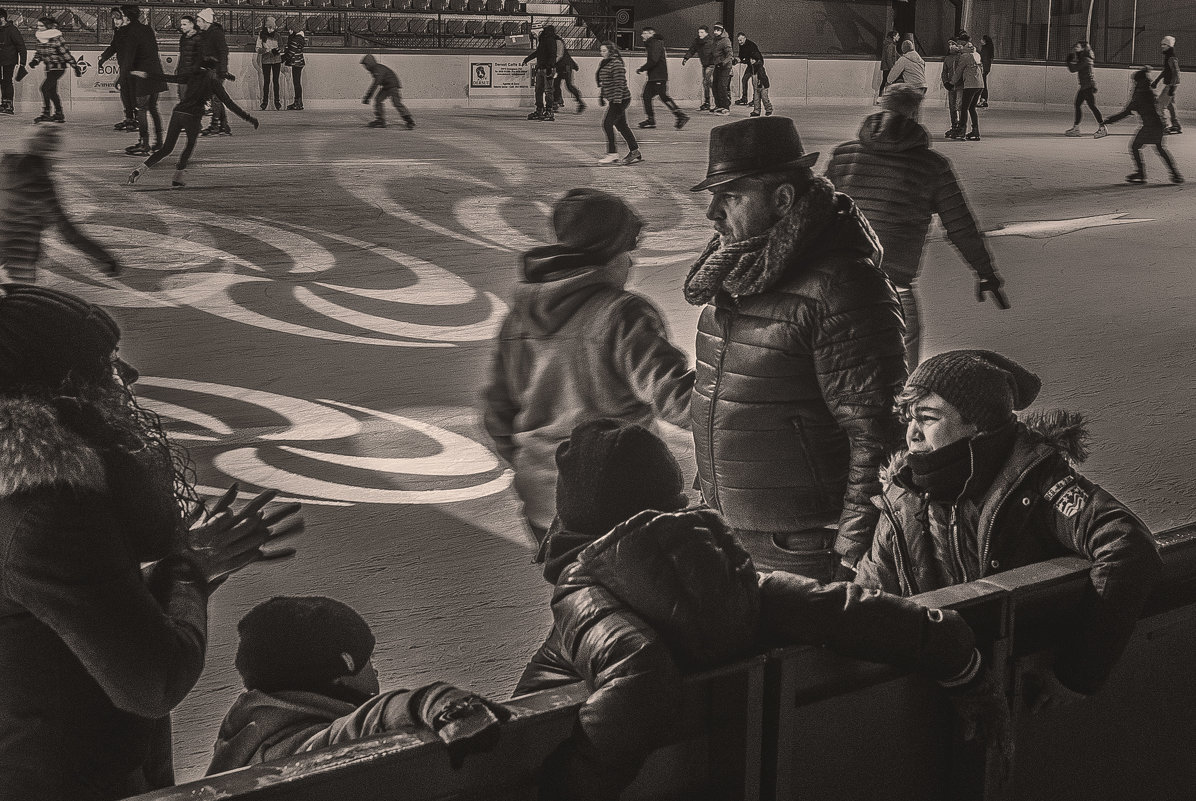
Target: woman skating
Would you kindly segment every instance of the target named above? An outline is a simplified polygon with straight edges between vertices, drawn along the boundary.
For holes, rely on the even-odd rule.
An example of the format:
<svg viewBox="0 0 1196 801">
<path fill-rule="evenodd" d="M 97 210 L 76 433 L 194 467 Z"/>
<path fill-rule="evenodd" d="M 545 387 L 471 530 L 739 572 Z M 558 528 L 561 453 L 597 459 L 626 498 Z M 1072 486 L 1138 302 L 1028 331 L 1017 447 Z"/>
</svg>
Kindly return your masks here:
<svg viewBox="0 0 1196 801">
<path fill-rule="evenodd" d="M 276 110 L 282 110 L 282 105 L 279 90 L 279 80 L 283 57 L 280 50 L 280 46 L 275 17 L 269 16 L 265 18 L 264 24 L 258 35 L 256 50 L 260 57 L 263 78 L 261 110 L 266 110 L 269 102 L 271 83 L 274 91 L 274 106 Z"/>
<path fill-rule="evenodd" d="M 599 164 L 633 164 L 643 160 L 635 138 L 626 120 L 626 111 L 632 99 L 627 80 L 626 71 L 620 52 L 612 41 L 601 43 L 600 54 L 602 59 L 597 74 L 597 82 L 600 90 L 599 105 L 607 104 L 608 108 L 603 120 L 603 128 L 607 141 L 607 155 L 599 160 Z M 630 152 L 621 160 L 617 153 L 614 134 L 616 127 L 625 140 Z"/>
<path fill-rule="evenodd" d="M 1134 88 L 1131 98 L 1124 110 L 1108 118 L 1107 123 L 1112 124 L 1121 120 L 1136 112 L 1142 120 L 1142 126 L 1137 132 L 1131 144 L 1131 151 L 1136 170 L 1125 178 L 1130 183 L 1146 183 L 1146 178 L 1141 150 L 1147 145 L 1154 145 L 1159 155 L 1169 170 L 1172 183 L 1183 183 L 1184 180 L 1177 170 L 1174 160 L 1163 145 L 1163 139 L 1166 129 L 1157 104 L 1157 100 L 1150 86 L 1149 67 L 1144 67 L 1133 73 Z"/>
<path fill-rule="evenodd" d="M 37 45 L 37 53 L 29 63 L 31 69 L 44 62 L 46 76 L 40 88 L 43 99 L 43 113 L 33 121 L 38 122 L 65 122 L 63 109 L 58 90 L 58 83 L 68 66 L 74 70 L 77 76 L 81 76 L 83 71 L 63 39 L 61 32 L 56 28 L 57 22 L 53 18 L 43 17 L 38 20 L 36 33 Z"/>
<path fill-rule="evenodd" d="M 143 173 L 153 167 L 172 152 L 177 142 L 180 132 L 185 133 L 187 140 L 178 162 L 171 186 L 178 188 L 185 185 L 185 171 L 199 133 L 204 105 L 214 97 L 223 102 L 225 106 L 257 128 L 259 124 L 258 120 L 240 108 L 227 94 L 221 84 L 221 79 L 227 79 L 232 76 L 218 74 L 218 61 L 214 56 L 204 58 L 198 71 L 188 75 L 160 75 L 152 77 L 169 82 L 186 84 L 186 90 L 182 99 L 175 107 L 172 113 L 166 138 L 161 149 L 149 156 L 144 163 L 133 170 L 128 179 L 128 184 L 134 184 Z M 132 75 L 143 79 L 149 77 L 145 72 L 134 71 Z"/>
<path fill-rule="evenodd" d="M 1091 110 L 1099 126 L 1093 138 L 1101 138 L 1108 134 L 1103 117 L 1095 103 L 1095 94 L 1097 90 L 1094 77 L 1094 52 L 1087 41 L 1078 41 L 1073 47 L 1073 52 L 1067 56 L 1067 67 L 1070 72 L 1078 73 L 1079 89 L 1075 97 L 1074 105 L 1075 109 L 1073 127 L 1064 133 L 1068 136 L 1082 136 L 1079 126 L 1082 118 L 1082 106 L 1086 103 Z"/>
</svg>

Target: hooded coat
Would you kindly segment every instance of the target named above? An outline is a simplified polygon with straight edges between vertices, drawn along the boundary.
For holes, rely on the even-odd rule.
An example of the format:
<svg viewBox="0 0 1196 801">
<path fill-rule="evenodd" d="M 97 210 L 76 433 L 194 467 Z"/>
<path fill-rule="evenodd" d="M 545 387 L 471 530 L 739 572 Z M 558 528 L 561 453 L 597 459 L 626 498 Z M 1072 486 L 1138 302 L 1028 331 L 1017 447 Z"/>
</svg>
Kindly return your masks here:
<svg viewBox="0 0 1196 801">
<path fill-rule="evenodd" d="M 361 61 L 362 65 L 373 75 L 373 81 L 367 93 L 366 98 L 370 98 L 377 91 L 388 91 L 392 90 L 396 92 L 401 89 L 401 83 L 396 73 L 388 67 L 379 63 L 372 54 L 366 54 Z"/>
<path fill-rule="evenodd" d="M 27 50 L 23 37 L 15 24 L 10 19 L 0 29 L 0 66 L 11 66 L 25 63 Z"/>
<path fill-rule="evenodd" d="M 704 67 L 713 66 L 714 42 L 713 37 L 708 33 L 707 37 L 696 36 L 682 59 L 687 60 L 695 55 L 699 58 L 700 64 Z"/>
<path fill-rule="evenodd" d="M 697 335 L 697 377 L 691 409 L 700 487 L 705 501 L 722 513 L 736 530 L 781 534 L 840 524 L 833 550 L 852 564 L 868 550 L 878 513 L 869 500 L 880 489 L 877 474 L 884 455 L 896 442 L 898 429 L 893 401 L 905 377 L 902 312 L 893 286 L 878 267 L 882 247 L 871 227 L 848 196 L 834 193 L 829 222 L 794 246 L 776 225 L 777 271 L 764 291 L 735 298 L 721 289 L 701 312 Z"/>
<path fill-rule="evenodd" d="M 1069 72 L 1077 73 L 1080 89 L 1089 89 L 1096 90 L 1094 74 L 1094 57 L 1091 50 L 1083 50 L 1078 53 L 1073 50 L 1067 55 L 1066 62 Z"/>
<path fill-rule="evenodd" d="M 932 215 L 938 215 L 951 242 L 981 278 L 994 275 L 992 258 L 948 159 L 931 149 L 929 134 L 923 126 L 903 115 L 884 111 L 866 117 L 859 130 L 858 138 L 835 147 L 825 175 L 839 190 L 850 196 L 871 225 L 883 246 L 884 256 L 881 267 L 897 286 L 910 287 L 917 277 Z"/>
<path fill-rule="evenodd" d="M 1146 526 L 1113 496 L 1078 473 L 1071 464 L 1084 456 L 1085 427 L 1081 416 L 1056 412 L 1019 422 L 1011 450 L 988 488 L 977 498 L 963 497 L 954 503 L 938 503 L 925 498 L 912 482 L 906 451 L 898 455 L 883 473 L 883 492 L 875 501 L 884 512 L 869 554 L 860 562 L 855 581 L 867 587 L 906 596 L 983 578 L 992 574 L 1065 555 L 1078 555 L 1093 562 L 1080 625 L 1064 639 L 1055 667 L 1057 677 L 1076 692 L 1093 693 L 1101 686 L 1127 644 L 1141 609 L 1163 568 L 1156 544 Z"/>
<path fill-rule="evenodd" d="M 533 525 L 547 530 L 555 516 L 556 448 L 568 439 L 576 424 L 605 416 L 658 431 L 657 418 L 688 428 L 689 404 L 695 378 L 686 355 L 670 342 L 662 315 L 646 298 L 625 290 L 626 268 L 595 263 L 593 257 L 552 245 L 529 251 L 524 258 L 522 280 L 514 287 L 512 309 L 501 327 L 489 383 L 483 395 L 485 425 L 500 455 L 515 468 L 514 487 L 524 506 L 524 514 Z"/>
<path fill-rule="evenodd" d="M 962 46 L 960 54 L 954 64 L 952 74 L 952 82 L 955 89 L 981 89 L 984 85 L 984 76 L 980 56 L 973 44 L 969 42 Z"/>
<path fill-rule="evenodd" d="M 554 628 L 524 672 L 515 691 L 516 696 L 584 681 L 592 694 L 580 710 L 577 733 L 548 759 L 542 789 L 553 799 L 613 799 L 634 778 L 647 754 L 678 736 L 673 726 L 681 701 L 681 672 L 720 665 L 752 650 L 761 613 L 757 576 L 749 557 L 735 541 L 717 514 L 702 509 L 665 514 L 649 510 L 637 515 L 586 546 L 573 559 L 574 541 L 565 546 L 564 558 L 548 559 L 561 570 L 552 599 Z"/>
<path fill-rule="evenodd" d="M 711 37 L 713 40 L 712 64 L 716 67 L 721 67 L 730 68 L 734 63 L 733 48 L 729 35 L 725 31 L 721 34 L 712 32 Z"/>
<path fill-rule="evenodd" d="M 648 39 L 645 45 L 646 49 L 646 61 L 639 71 L 646 72 L 648 81 L 668 81 L 668 75 L 667 62 L 664 37 L 657 33 Z"/>
<path fill-rule="evenodd" d="M 145 469 L 135 457 L 98 450 L 61 422 L 56 411 L 41 401 L 8 397 L 0 400 L 0 687 L 0 799 L 18 801 L 103 801 L 172 784 L 169 711 L 190 691 L 203 669 L 206 636 L 207 585 L 190 562 L 172 555 L 141 572 L 140 563 L 159 558 L 178 523 L 173 497 L 150 491 Z"/>
<path fill-rule="evenodd" d="M 1155 80 L 1155 85 L 1161 80 L 1165 86 L 1178 86 L 1180 82 L 1181 71 L 1178 59 L 1173 48 L 1167 48 L 1163 53 L 1164 63 L 1159 78 Z"/>
<path fill-rule="evenodd" d="M 926 89 L 926 67 L 924 59 L 914 50 L 910 50 L 901 55 L 895 63 L 889 74 L 890 83 L 902 82 L 909 87 Z"/>
</svg>

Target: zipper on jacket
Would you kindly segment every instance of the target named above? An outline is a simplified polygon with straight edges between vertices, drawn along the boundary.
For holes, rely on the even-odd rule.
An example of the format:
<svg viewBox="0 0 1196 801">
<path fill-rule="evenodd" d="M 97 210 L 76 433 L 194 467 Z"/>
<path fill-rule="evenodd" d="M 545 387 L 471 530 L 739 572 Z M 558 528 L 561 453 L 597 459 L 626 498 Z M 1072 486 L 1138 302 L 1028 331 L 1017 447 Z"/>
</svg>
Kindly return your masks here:
<svg viewBox="0 0 1196 801">
<path fill-rule="evenodd" d="M 1005 502 L 1016 490 L 1027 476 L 1042 463 L 1054 455 L 1054 451 L 1042 455 L 1033 461 L 1025 468 L 1011 485 L 1011 489 L 1000 498 L 995 505 L 992 513 L 988 519 L 988 523 L 983 541 L 981 545 L 980 562 L 980 572 L 979 577 L 984 577 L 987 566 L 992 534 L 996 519 Z"/>
<path fill-rule="evenodd" d="M 720 510 L 717 473 L 715 458 L 714 421 L 715 420 L 717 400 L 722 380 L 722 370 L 728 344 L 730 324 L 729 319 L 720 324 L 722 337 L 720 347 L 716 371 L 716 378 L 712 391 L 710 407 L 710 413 L 708 417 L 708 446 L 711 474 L 711 484 L 715 497 L 711 505 Z M 714 316 L 716 323 L 719 322 L 720 307 L 715 306 Z"/>
<path fill-rule="evenodd" d="M 921 592 L 909 562 L 904 532 L 899 523 L 895 512 L 886 494 L 882 489 L 881 497 L 884 507 L 884 512 L 894 530 L 894 539 L 896 543 L 895 556 L 900 576 L 905 579 L 906 584 L 910 591 L 910 595 L 916 595 Z"/>
<path fill-rule="evenodd" d="M 955 562 L 962 578 L 962 584 L 970 581 L 962 553 L 962 545 L 959 530 L 958 507 L 954 503 L 950 509 L 949 532 L 949 543 L 952 550 Z"/>
</svg>

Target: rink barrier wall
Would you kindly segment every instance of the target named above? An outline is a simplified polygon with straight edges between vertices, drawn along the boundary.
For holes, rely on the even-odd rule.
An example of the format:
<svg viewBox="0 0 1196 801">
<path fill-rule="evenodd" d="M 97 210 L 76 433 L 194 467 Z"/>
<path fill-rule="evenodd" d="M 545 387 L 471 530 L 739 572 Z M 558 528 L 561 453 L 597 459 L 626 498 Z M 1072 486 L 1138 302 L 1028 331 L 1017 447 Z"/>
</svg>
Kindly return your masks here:
<svg viewBox="0 0 1196 801">
<path fill-rule="evenodd" d="M 1165 574 L 1145 609 L 1131 641 L 1107 685 L 1094 698 L 1032 716 L 1026 709 L 1025 671 L 1046 660 L 1049 646 L 1074 623 L 1089 580 L 1090 563 L 1078 558 L 1062 558 L 918 596 L 926 605 L 958 609 L 977 633 L 978 645 L 1012 701 L 1016 751 L 1011 781 L 998 789 L 993 755 L 958 737 L 950 704 L 942 690 L 925 678 L 808 647 L 781 649 L 687 679 L 682 741 L 654 753 L 623 799 L 708 799 L 781 801 L 830 798 L 926 801 L 1150 798 L 1159 801 L 1187 799 L 1196 781 L 1196 760 L 1190 759 L 1192 734 L 1196 726 L 1196 546 L 1196 523 L 1159 535 Z M 507 701 L 515 713 L 493 752 L 468 756 L 460 769 L 451 769 L 444 747 L 431 734 L 391 735 L 227 773 L 136 797 L 140 801 L 182 801 L 193 799 L 320 801 L 420 801 L 424 799 L 535 800 L 535 768 L 570 732 L 586 692 L 580 684 Z"/>
<path fill-rule="evenodd" d="M 372 51 L 382 62 L 396 70 L 403 84 L 403 101 L 414 108 L 491 107 L 532 107 L 531 68 L 519 65 L 525 53 L 497 51 Z M 880 84 L 878 61 L 772 56 L 767 59 L 771 100 L 786 105 L 860 105 L 870 102 Z M 994 107 L 1023 110 L 1071 108 L 1078 85 L 1076 77 L 1060 64 L 995 63 L 990 76 L 990 101 Z M 303 79 L 304 103 L 308 109 L 357 108 L 369 84 L 369 75 L 358 62 L 366 51 L 338 52 L 307 52 Z M 92 67 L 81 80 L 68 71 L 60 82 L 60 93 L 69 110 L 93 108 L 98 101 L 119 109 L 118 93 L 108 87 L 96 88 L 96 62 L 101 49 L 79 48 L 74 52 Z M 256 115 L 261 96 L 261 69 L 253 52 L 231 51 L 229 69 L 238 79 L 225 85 L 232 99 Z M 1130 95 L 1132 67 L 1096 68 L 1097 103 L 1106 115 L 1123 108 Z M 696 59 L 681 67 L 679 53 L 669 54 L 670 92 L 683 108 L 696 107 L 702 99 L 701 68 Z M 574 81 L 586 99 L 596 104 L 597 92 L 594 76 L 600 59 L 596 55 L 574 54 L 580 66 Z M 23 112 L 40 109 L 41 68 L 16 85 L 16 98 Z M 939 80 L 941 59 L 927 62 L 928 87 L 926 106 L 945 108 L 946 96 Z M 492 83 L 500 83 L 518 73 L 518 86 L 484 88 L 471 86 L 475 66 L 490 64 Z M 625 56 L 636 109 L 645 79 L 633 71 L 644 63 L 644 55 L 633 53 Z M 1196 111 L 1196 92 L 1183 83 L 1176 97 L 1177 109 L 1186 112 Z M 281 87 L 286 104 L 293 99 L 290 70 L 282 69 Z M 162 50 L 165 71 L 173 73 L 177 52 Z M 743 66 L 734 67 L 732 94 L 738 97 Z M 115 60 L 104 65 L 107 84 L 115 77 Z M 174 100 L 175 85 L 161 99 L 165 105 Z"/>
</svg>

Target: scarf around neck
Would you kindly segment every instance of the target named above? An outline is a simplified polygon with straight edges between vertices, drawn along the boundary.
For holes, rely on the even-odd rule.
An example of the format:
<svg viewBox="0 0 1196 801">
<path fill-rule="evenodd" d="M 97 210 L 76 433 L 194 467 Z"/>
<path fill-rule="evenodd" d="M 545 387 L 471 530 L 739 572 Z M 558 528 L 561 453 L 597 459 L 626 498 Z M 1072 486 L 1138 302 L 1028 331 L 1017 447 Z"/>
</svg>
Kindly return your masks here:
<svg viewBox="0 0 1196 801">
<path fill-rule="evenodd" d="M 975 500 L 987 492 L 1013 448 L 1018 429 L 1017 422 L 1012 422 L 996 430 L 960 440 L 928 453 L 908 455 L 911 483 L 935 502 L 955 502 L 965 497 Z"/>
<path fill-rule="evenodd" d="M 769 289 L 789 267 L 793 256 L 806 248 L 826 227 L 836 215 L 834 186 L 824 177 L 816 176 L 807 192 L 802 196 L 793 210 L 762 234 L 723 245 L 717 233 L 709 242 L 687 276 L 683 290 L 685 298 L 690 305 L 702 305 L 710 302 L 721 289 L 734 297 L 756 295 Z"/>
</svg>

